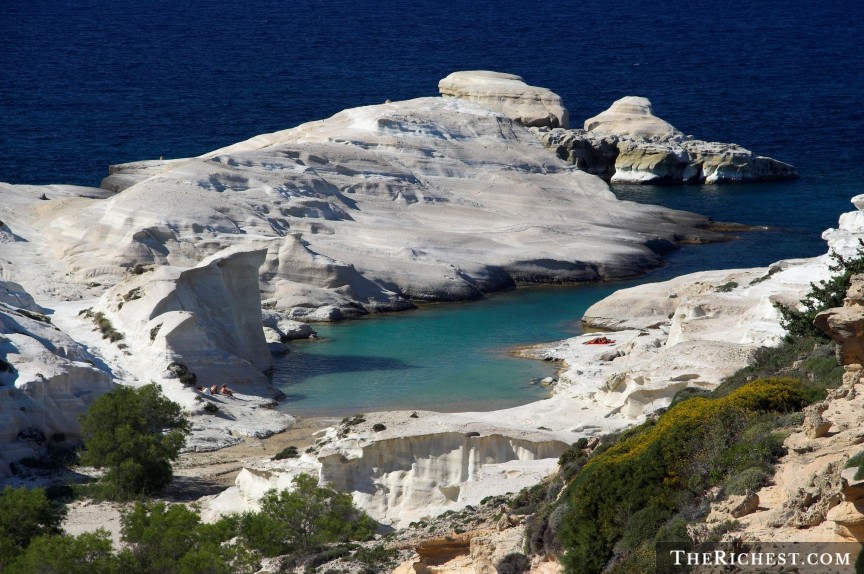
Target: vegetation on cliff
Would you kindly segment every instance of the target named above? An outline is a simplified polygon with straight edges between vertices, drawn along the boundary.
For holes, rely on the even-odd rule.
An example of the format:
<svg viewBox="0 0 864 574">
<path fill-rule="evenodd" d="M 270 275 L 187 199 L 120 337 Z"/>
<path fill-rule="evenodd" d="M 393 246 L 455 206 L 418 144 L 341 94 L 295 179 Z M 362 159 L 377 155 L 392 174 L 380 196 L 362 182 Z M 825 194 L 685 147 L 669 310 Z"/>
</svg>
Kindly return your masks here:
<svg viewBox="0 0 864 574">
<path fill-rule="evenodd" d="M 604 439 L 592 452 L 584 439 L 560 456 L 560 477 L 522 492 L 511 503 L 528 511 L 526 550 L 536 554 L 553 554 L 561 557 L 567 571 L 580 574 L 654 572 L 657 543 L 673 543 L 686 550 L 706 541 L 692 539 L 688 526 L 704 521 L 713 499 L 733 494 L 749 495 L 765 485 L 774 473 L 773 465 L 784 453 L 783 442 L 788 431 L 801 426 L 803 407 L 825 397 L 826 389 L 838 386 L 844 373 L 823 333 L 812 326 L 812 320 L 819 311 L 842 305 L 852 275 L 864 271 L 864 243 L 855 258 L 844 258 L 833 252 L 832 278 L 813 285 L 801 303 L 803 309 L 779 307 L 788 336 L 780 347 L 759 349 L 754 353 L 750 365 L 730 377 L 712 392 L 687 388 L 680 393 L 669 408 L 638 427 Z M 708 534 L 708 542 L 737 527 L 732 522 L 715 526 Z"/>
<path fill-rule="evenodd" d="M 851 283 L 851 277 L 856 274 L 864 273 L 864 242 L 859 238 L 859 246 L 854 257 L 846 258 L 832 250 L 829 255 L 833 262 L 828 268 L 834 273 L 829 279 L 823 280 L 818 283 L 811 283 L 811 290 L 800 302 L 803 308 L 789 307 L 776 302 L 775 306 L 781 314 L 781 325 L 787 330 L 787 340 L 791 341 L 803 337 L 815 337 L 823 339 L 828 339 L 827 335 L 815 326 L 813 322 L 817 314 L 830 308 L 842 307 L 846 293 Z"/>
</svg>

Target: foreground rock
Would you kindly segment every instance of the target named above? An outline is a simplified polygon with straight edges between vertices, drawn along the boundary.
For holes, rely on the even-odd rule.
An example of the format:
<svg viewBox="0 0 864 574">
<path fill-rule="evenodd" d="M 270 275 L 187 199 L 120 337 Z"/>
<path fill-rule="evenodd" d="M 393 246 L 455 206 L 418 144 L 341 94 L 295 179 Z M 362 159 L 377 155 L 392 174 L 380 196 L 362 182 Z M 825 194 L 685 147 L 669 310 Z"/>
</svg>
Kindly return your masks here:
<svg viewBox="0 0 864 574">
<path fill-rule="evenodd" d="M 493 495 L 518 492 L 522 488 L 536 484 L 556 468 L 558 456 L 568 447 L 570 434 L 521 429 L 481 421 L 472 415 L 396 411 L 360 415 L 326 431 L 312 451 L 305 453 L 299 458 L 279 461 L 263 460 L 248 464 L 238 477 L 235 486 L 207 504 L 211 516 L 254 507 L 269 488 L 288 488 L 294 475 L 301 472 L 316 474 L 321 482 L 352 493 L 356 503 L 377 520 L 400 527 L 452 510 L 457 511 Z"/>
<path fill-rule="evenodd" d="M 753 494 L 761 501 L 755 511 L 739 518 L 740 529 L 733 534 L 738 540 L 763 542 L 768 541 L 864 542 L 864 482 L 858 475 L 858 464 L 845 469 L 847 460 L 862 451 L 864 415 L 864 372 L 861 365 L 860 343 L 852 340 L 861 337 L 848 325 L 860 323 L 864 310 L 860 304 L 860 295 L 864 286 L 864 275 L 854 277 L 843 306 L 820 314 L 819 325 L 838 342 L 839 354 L 846 367 L 842 385 L 829 393 L 824 401 L 807 407 L 803 424 L 783 442 L 788 452 L 778 463 L 771 483 Z M 716 504 L 708 518 L 709 527 L 729 519 L 729 514 Z"/>
<path fill-rule="evenodd" d="M 452 73 L 439 82 L 439 91 L 442 96 L 458 98 L 476 102 L 494 111 L 501 113 L 525 126 L 534 127 L 569 128 L 569 113 L 560 97 L 549 89 L 527 85 L 520 76 L 490 71 L 461 71 Z"/>
<path fill-rule="evenodd" d="M 651 103 L 647 98 L 628 96 L 617 101 L 606 111 L 585 121 L 584 130 L 546 129 L 534 129 L 545 146 L 561 158 L 588 172 L 616 183 L 657 184 L 692 183 L 714 184 L 793 179 L 798 177 L 794 166 L 770 158 L 759 156 L 739 145 L 703 141 L 684 135 L 669 123 L 653 115 Z"/>
</svg>

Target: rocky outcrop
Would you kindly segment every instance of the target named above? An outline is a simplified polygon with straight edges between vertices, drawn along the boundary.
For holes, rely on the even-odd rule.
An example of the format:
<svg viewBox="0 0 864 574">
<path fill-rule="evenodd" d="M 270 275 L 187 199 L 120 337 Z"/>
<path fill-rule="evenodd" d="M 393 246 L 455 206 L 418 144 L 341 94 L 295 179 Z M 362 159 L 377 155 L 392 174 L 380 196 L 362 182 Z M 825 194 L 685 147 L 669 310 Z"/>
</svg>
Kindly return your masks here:
<svg viewBox="0 0 864 574">
<path fill-rule="evenodd" d="M 651 102 L 647 98 L 634 96 L 627 96 L 615 101 L 606 111 L 584 121 L 584 129 L 595 134 L 600 134 L 649 139 L 666 139 L 683 134 L 666 121 L 654 116 Z"/>
<path fill-rule="evenodd" d="M 813 323 L 832 338 L 837 345 L 837 352 L 839 360 L 844 364 L 864 364 L 864 299 L 861 294 L 864 290 L 864 275 L 856 275 L 851 278 L 851 285 L 844 301 L 844 306 L 828 310 L 818 314 Z"/>
<path fill-rule="evenodd" d="M 85 284 L 109 284 L 137 265 L 192 267 L 222 249 L 233 246 L 268 250 L 258 276 L 265 306 L 297 320 L 329 320 L 414 307 L 412 302 L 467 300 L 519 284 L 577 282 L 633 276 L 662 263 L 660 254 L 686 239 L 713 240 L 721 236 L 705 229 L 705 217 L 643 204 L 618 201 L 603 182 L 550 155 L 527 128 L 501 114 L 461 98 L 422 98 L 347 110 L 328 119 L 261 136 L 195 158 L 122 168 L 142 180 L 105 200 L 69 197 L 39 204 L 33 224 L 41 233 L 35 239 L 64 263 L 70 279 Z M 4 185 L 4 197 L 28 196 L 39 189 Z"/>
<path fill-rule="evenodd" d="M 14 465 L 9 464 L 26 457 L 39 457 L 41 448 L 54 436 L 67 435 L 64 440 L 77 438 L 80 433 L 78 417 L 85 412 L 91 402 L 112 388 L 111 375 L 107 370 L 96 366 L 96 358 L 81 345 L 52 324 L 49 316 L 42 314 L 45 310 L 38 307 L 20 285 L 0 281 L 0 477 L 8 476 Z"/>
<path fill-rule="evenodd" d="M 615 102 L 607 111 L 585 121 L 584 130 L 546 129 L 534 129 L 535 133 L 544 145 L 561 158 L 588 172 L 615 183 L 657 184 L 696 183 L 710 184 L 793 179 L 798 176 L 794 166 L 769 158 L 760 156 L 738 145 L 703 141 L 686 136 L 667 122 L 653 115 L 650 101 L 645 98 L 629 96 Z"/>
<path fill-rule="evenodd" d="M 552 440 L 534 441 L 498 435 L 466 436 L 465 432 L 448 432 L 370 441 L 366 444 L 356 440 L 342 440 L 319 454 L 321 480 L 341 490 L 352 492 L 356 501 L 376 519 L 406 525 L 410 521 L 438 514 L 451 509 L 457 510 L 480 499 L 463 492 L 493 467 L 516 462 L 557 458 L 567 447 L 566 443 Z M 529 481 L 518 484 L 519 464 L 509 464 L 504 472 L 512 478 L 499 486 L 513 492 L 544 477 L 542 471 L 531 477 Z M 488 483 L 482 497 L 502 493 Z"/>
<path fill-rule="evenodd" d="M 432 571 L 436 574 L 495 574 L 499 572 L 516 572 L 522 570 L 510 569 L 499 569 L 506 556 L 522 552 L 524 543 L 524 526 L 500 531 L 488 530 L 467 532 L 422 540 L 414 544 L 415 556 L 399 565 L 392 574 L 413 574 Z M 558 572 L 557 568 L 548 568 L 549 563 L 545 563 L 546 568 L 537 567 L 525 571 L 526 574 L 538 574 L 542 572 Z M 530 565 L 530 561 L 525 557 L 525 564 Z"/>
<path fill-rule="evenodd" d="M 266 345 L 261 320 L 261 309 L 257 283 L 258 269 L 264 261 L 265 250 L 254 251 L 231 248 L 205 259 L 195 267 L 186 269 L 165 266 L 131 276 L 105 293 L 96 309 L 112 319 L 114 327 L 125 334 L 133 344 L 140 338 L 143 346 L 156 350 L 165 357 L 165 363 L 182 362 L 209 384 L 230 382 L 236 385 L 247 379 L 257 379 L 272 366 L 272 359 Z"/>
<path fill-rule="evenodd" d="M 526 126 L 536 127 L 569 128 L 569 114 L 560 97 L 549 89 L 527 85 L 520 76 L 490 71 L 458 71 L 450 74 L 439 82 L 439 90 L 442 96 L 460 98 L 476 102 L 492 110 L 500 113 Z"/>
</svg>

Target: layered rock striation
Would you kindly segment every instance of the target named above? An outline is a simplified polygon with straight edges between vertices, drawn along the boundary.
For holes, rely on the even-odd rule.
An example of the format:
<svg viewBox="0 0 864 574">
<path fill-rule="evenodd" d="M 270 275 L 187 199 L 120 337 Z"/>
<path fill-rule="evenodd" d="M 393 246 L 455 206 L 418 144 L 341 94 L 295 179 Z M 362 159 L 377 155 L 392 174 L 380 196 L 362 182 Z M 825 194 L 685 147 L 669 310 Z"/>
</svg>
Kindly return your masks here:
<svg viewBox="0 0 864 574">
<path fill-rule="evenodd" d="M 583 130 L 550 129 L 542 128 L 533 130 L 543 144 L 561 158 L 585 171 L 615 183 L 642 184 L 661 184 L 694 183 L 716 184 L 793 179 L 798 177 L 794 166 L 766 157 L 760 156 L 736 144 L 709 142 L 686 136 L 667 122 L 654 116 L 650 101 L 645 98 L 629 96 L 616 101 L 607 111 L 585 121 Z"/>
<path fill-rule="evenodd" d="M 439 91 L 443 97 L 453 97 L 473 101 L 515 120 L 525 126 L 534 127 L 569 128 L 569 111 L 564 107 L 562 98 L 547 88 L 530 86 L 525 83 L 522 77 L 511 74 L 488 71 L 458 71 L 450 74 L 439 82 Z"/>
</svg>

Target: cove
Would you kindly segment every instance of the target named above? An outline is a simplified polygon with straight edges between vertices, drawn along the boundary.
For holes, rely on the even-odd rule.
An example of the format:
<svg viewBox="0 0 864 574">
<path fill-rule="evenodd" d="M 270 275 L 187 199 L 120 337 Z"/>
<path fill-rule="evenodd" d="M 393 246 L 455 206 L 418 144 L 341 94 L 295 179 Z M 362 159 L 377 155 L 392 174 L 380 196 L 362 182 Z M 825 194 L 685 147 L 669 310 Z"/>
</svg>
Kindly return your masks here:
<svg viewBox="0 0 864 574">
<path fill-rule="evenodd" d="M 741 233 L 735 241 L 704 245 L 686 245 L 666 257 L 666 266 L 633 280 L 566 286 L 527 287 L 490 295 L 476 302 L 427 305 L 413 311 L 369 317 L 335 324 L 315 324 L 320 340 L 292 342 L 289 354 L 274 361 L 273 384 L 287 395 L 279 409 L 301 416 L 340 416 L 376 410 L 413 409 L 447 411 L 485 411 L 520 405 L 548 396 L 549 389 L 529 382 L 555 373 L 555 364 L 513 357 L 509 351 L 517 346 L 558 340 L 581 333 L 580 319 L 589 306 L 614 291 L 642 283 L 660 281 L 700 270 L 764 266 L 784 258 L 811 256 L 824 252 L 824 245 L 812 221 L 806 226 L 788 224 L 788 211 L 766 209 L 768 199 L 782 193 L 788 198 L 810 186 L 794 183 L 736 187 L 690 186 L 682 188 L 614 187 L 620 198 L 661 204 L 671 207 L 705 213 L 717 220 L 731 220 L 770 227 L 765 230 Z"/>
</svg>

